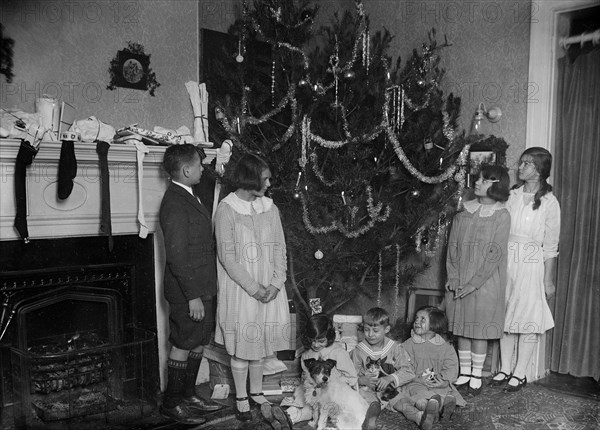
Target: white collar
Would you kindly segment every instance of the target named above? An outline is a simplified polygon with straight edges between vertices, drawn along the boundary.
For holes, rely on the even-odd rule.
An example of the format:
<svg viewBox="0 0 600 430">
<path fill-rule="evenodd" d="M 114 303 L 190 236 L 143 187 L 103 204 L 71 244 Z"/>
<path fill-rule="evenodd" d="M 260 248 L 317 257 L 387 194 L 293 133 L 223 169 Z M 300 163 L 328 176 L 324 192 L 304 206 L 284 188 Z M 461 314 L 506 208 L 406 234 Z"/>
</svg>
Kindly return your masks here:
<svg viewBox="0 0 600 430">
<path fill-rule="evenodd" d="M 222 201 L 226 203 L 230 206 L 237 212 L 243 215 L 252 215 L 253 211 L 258 214 L 266 212 L 271 209 L 273 204 L 273 200 L 267 197 L 258 197 L 252 201 L 247 201 L 242 199 L 236 195 L 234 191 L 225 197 Z"/>
<path fill-rule="evenodd" d="M 415 333 L 414 330 L 411 330 L 411 337 L 414 342 L 419 344 L 427 342 L 429 342 L 433 344 L 438 346 L 442 345 L 446 342 L 443 337 L 436 333 L 434 337 L 428 340 L 424 339 L 422 336 Z"/>
<path fill-rule="evenodd" d="M 492 205 L 483 205 L 476 199 L 467 201 L 463 203 L 464 208 L 470 213 L 475 213 L 480 208 L 480 217 L 488 217 L 492 215 L 496 211 L 505 208 L 505 204 L 501 202 L 497 202 Z"/>
<path fill-rule="evenodd" d="M 174 180 L 172 180 L 172 184 L 173 183 L 177 185 L 178 185 L 183 188 L 187 191 L 193 196 L 195 197 L 193 191 L 191 187 L 183 184 Z"/>
</svg>

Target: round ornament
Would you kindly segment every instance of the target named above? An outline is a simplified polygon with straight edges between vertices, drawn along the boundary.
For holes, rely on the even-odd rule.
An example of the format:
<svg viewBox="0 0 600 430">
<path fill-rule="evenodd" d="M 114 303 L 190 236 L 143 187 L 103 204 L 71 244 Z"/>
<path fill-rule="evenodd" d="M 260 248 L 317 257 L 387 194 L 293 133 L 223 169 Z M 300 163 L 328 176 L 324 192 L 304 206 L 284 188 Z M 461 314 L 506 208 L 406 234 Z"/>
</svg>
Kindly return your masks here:
<svg viewBox="0 0 600 430">
<path fill-rule="evenodd" d="M 299 192 L 297 190 L 295 193 L 294 191 L 293 198 L 296 200 L 300 200 L 301 197 Z"/>
<path fill-rule="evenodd" d="M 345 70 L 343 77 L 347 80 L 353 80 L 355 77 L 355 72 L 352 70 L 347 70 L 346 72 Z"/>
<path fill-rule="evenodd" d="M 298 86 L 303 87 L 307 87 L 309 84 L 307 80 L 306 79 L 302 79 L 298 82 Z"/>
<path fill-rule="evenodd" d="M 414 198 L 419 197 L 420 193 L 420 190 L 416 189 L 412 189 L 414 190 L 411 190 L 411 196 Z"/>
<path fill-rule="evenodd" d="M 423 87 L 425 85 L 425 81 L 421 79 L 417 81 L 417 85 L 421 87 Z"/>
<path fill-rule="evenodd" d="M 321 250 L 317 250 L 314 254 L 315 259 L 320 260 L 324 257 L 324 255 L 322 251 Z"/>
<path fill-rule="evenodd" d="M 312 19 L 312 12 L 309 10 L 304 10 L 301 14 L 301 19 L 303 22 L 308 20 L 311 19 Z"/>
<path fill-rule="evenodd" d="M 239 54 L 236 56 L 236 60 L 238 63 L 242 63 L 244 60 L 244 59 L 243 55 Z"/>
</svg>

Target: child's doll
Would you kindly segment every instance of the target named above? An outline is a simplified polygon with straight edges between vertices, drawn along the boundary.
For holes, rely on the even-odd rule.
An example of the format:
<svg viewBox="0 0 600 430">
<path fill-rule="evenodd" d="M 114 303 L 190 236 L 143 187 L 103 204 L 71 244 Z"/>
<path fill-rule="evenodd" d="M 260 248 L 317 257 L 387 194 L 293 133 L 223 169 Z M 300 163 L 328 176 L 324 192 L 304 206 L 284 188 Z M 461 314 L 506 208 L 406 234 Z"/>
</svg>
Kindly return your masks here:
<svg viewBox="0 0 600 430">
<path fill-rule="evenodd" d="M 410 338 L 402 344 L 412 360 L 416 378 L 404 387 L 406 397 L 395 403 L 394 408 L 404 414 L 406 418 L 418 424 L 420 428 L 426 430 L 430 429 L 440 416 L 445 419 L 450 418 L 456 406 L 463 406 L 467 404 L 453 385 L 458 375 L 458 358 L 453 346 L 443 336 L 447 333 L 448 323 L 445 313 L 434 306 L 425 306 L 417 310 Z"/>
</svg>

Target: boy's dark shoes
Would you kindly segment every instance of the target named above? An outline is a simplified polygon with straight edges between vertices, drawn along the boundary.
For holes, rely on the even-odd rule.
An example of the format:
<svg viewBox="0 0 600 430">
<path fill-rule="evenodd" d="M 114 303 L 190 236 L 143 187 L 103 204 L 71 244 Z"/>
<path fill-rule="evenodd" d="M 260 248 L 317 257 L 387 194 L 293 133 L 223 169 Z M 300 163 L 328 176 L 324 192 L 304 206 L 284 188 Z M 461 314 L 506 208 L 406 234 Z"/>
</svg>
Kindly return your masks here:
<svg viewBox="0 0 600 430">
<path fill-rule="evenodd" d="M 222 409 L 224 406 L 210 400 L 206 400 L 194 395 L 195 396 L 185 397 L 183 399 L 183 404 L 189 408 L 195 411 L 209 412 L 213 412 Z"/>
<path fill-rule="evenodd" d="M 443 420 L 450 420 L 451 417 L 456 407 L 456 399 L 455 397 L 451 395 L 447 395 L 444 400 L 440 415 L 440 419 Z"/>
<path fill-rule="evenodd" d="M 381 411 L 381 406 L 378 401 L 374 401 L 368 407 L 364 421 L 362 425 L 362 430 L 376 430 L 376 422 L 378 417 Z"/>
<path fill-rule="evenodd" d="M 236 418 L 240 421 L 248 421 L 252 420 L 252 414 L 250 410 L 245 411 L 241 411 L 239 410 L 240 404 L 241 402 L 243 404 L 248 401 L 248 397 L 245 397 L 241 398 L 236 398 Z"/>
<path fill-rule="evenodd" d="M 174 406 L 173 408 L 166 408 L 161 405 L 160 409 L 160 413 L 164 416 L 173 420 L 180 423 L 188 425 L 197 425 L 205 423 L 206 419 L 197 415 L 185 406 L 185 405 L 182 404 Z"/>
</svg>

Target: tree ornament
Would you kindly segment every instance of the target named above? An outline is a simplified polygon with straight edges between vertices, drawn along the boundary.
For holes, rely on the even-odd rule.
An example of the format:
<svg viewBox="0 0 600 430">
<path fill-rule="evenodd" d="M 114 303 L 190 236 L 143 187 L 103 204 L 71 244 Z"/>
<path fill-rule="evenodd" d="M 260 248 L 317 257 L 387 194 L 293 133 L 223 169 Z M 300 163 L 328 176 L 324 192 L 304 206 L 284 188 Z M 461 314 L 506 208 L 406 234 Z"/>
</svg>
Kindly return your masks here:
<svg viewBox="0 0 600 430">
<path fill-rule="evenodd" d="M 432 138 L 428 138 L 424 140 L 424 147 L 426 151 L 430 151 L 433 147 L 433 141 L 430 139 Z"/>
<path fill-rule="evenodd" d="M 236 62 L 241 63 L 245 60 L 244 59 L 243 55 L 239 54 L 238 54 L 235 59 L 236 59 Z"/>
<path fill-rule="evenodd" d="M 421 87 L 425 86 L 425 81 L 421 79 L 420 78 L 417 82 L 417 85 Z"/>
<path fill-rule="evenodd" d="M 301 87 L 306 87 L 310 84 L 309 83 L 306 79 L 302 79 L 298 82 L 298 86 Z"/>
<path fill-rule="evenodd" d="M 413 198 L 415 198 L 419 197 L 420 193 L 420 190 L 416 189 L 411 190 L 411 193 L 410 193 Z"/>
<path fill-rule="evenodd" d="M 300 191 L 295 191 L 293 195 L 293 198 L 296 200 L 300 200 L 301 196 L 299 192 Z"/>
<path fill-rule="evenodd" d="M 312 20 L 313 16 L 312 17 L 312 12 L 309 10 L 304 10 L 301 14 L 300 16 L 302 21 Z"/>
<path fill-rule="evenodd" d="M 428 237 L 427 236 L 423 236 L 421 239 L 421 243 L 424 245 L 427 245 L 429 241 Z"/>
<path fill-rule="evenodd" d="M 352 70 L 346 70 L 343 75 L 343 78 L 347 80 L 353 80 L 355 77 L 355 72 Z"/>
<path fill-rule="evenodd" d="M 323 253 L 319 248 L 314 254 L 315 259 L 320 260 L 324 257 L 324 255 Z"/>
</svg>

